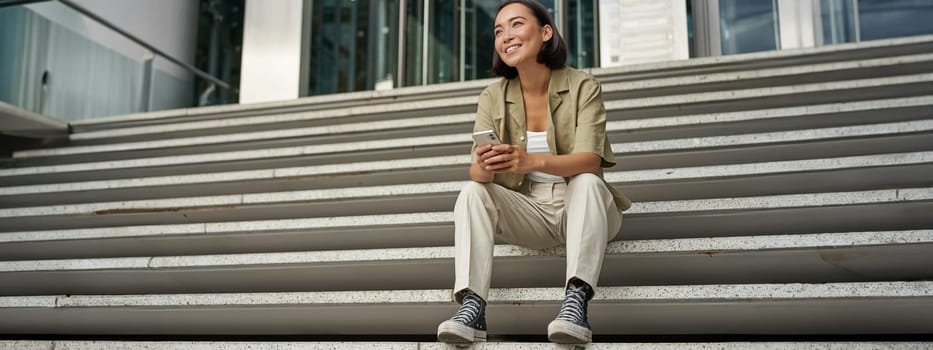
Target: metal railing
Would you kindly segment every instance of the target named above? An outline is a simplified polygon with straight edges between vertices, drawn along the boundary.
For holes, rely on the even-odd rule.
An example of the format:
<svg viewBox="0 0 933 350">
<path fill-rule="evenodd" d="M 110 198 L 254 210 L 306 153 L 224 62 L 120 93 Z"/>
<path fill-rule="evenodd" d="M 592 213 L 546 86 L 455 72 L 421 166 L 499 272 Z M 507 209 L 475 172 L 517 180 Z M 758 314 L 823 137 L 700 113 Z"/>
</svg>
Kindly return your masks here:
<svg viewBox="0 0 933 350">
<path fill-rule="evenodd" d="M 178 59 L 138 37 L 117 26 L 111 22 L 99 16 L 93 12 L 69 0 L 0 0 L 0 8 L 34 3 L 53 2 L 58 2 L 96 22 L 101 25 L 117 33 L 149 51 L 153 55 L 159 56 L 203 79 L 210 82 L 210 85 L 200 94 L 197 103 L 201 104 L 208 100 L 208 96 L 217 90 L 218 87 L 225 90 L 230 90 L 230 84 L 206 72 Z M 151 56 L 145 60 L 144 65 L 148 70 L 152 69 L 151 61 L 155 57 Z M 144 96 L 143 104 L 148 111 L 148 98 Z M 151 78 L 151 72 L 147 72 L 146 76 Z M 149 86 L 145 86 L 143 91 L 148 91 Z"/>
</svg>

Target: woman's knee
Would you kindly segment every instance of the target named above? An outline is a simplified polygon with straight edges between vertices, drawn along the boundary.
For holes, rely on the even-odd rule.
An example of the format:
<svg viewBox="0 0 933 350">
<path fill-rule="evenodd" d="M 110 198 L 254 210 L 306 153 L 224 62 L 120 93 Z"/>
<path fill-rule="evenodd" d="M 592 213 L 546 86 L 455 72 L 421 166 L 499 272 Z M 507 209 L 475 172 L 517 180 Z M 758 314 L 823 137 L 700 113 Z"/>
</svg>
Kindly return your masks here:
<svg viewBox="0 0 933 350">
<path fill-rule="evenodd" d="M 458 207 L 462 202 L 462 206 L 469 202 L 483 202 L 489 200 L 490 196 L 487 188 L 488 184 L 472 181 L 468 181 L 461 190 L 458 196 L 457 201 Z"/>
<path fill-rule="evenodd" d="M 473 181 L 468 181 L 460 191 L 460 196 L 487 196 L 488 194 L 487 184 Z"/>
<path fill-rule="evenodd" d="M 569 181 L 568 186 L 573 187 L 600 187 L 605 186 L 604 181 L 598 176 L 594 174 L 590 173 L 582 173 L 575 176 L 571 177 Z"/>
</svg>

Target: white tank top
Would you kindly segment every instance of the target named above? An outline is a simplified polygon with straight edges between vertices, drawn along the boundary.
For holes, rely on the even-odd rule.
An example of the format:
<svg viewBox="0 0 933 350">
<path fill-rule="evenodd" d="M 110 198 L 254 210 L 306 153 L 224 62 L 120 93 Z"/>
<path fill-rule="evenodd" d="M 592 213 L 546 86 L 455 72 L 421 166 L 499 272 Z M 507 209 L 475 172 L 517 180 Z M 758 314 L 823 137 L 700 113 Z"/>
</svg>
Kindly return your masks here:
<svg viewBox="0 0 933 350">
<path fill-rule="evenodd" d="M 527 153 L 532 154 L 551 154 L 547 141 L 547 131 L 539 132 L 527 131 Z M 535 171 L 527 174 L 527 178 L 533 181 L 538 182 L 547 183 L 564 182 L 564 178 L 559 176 L 537 171 Z"/>
</svg>

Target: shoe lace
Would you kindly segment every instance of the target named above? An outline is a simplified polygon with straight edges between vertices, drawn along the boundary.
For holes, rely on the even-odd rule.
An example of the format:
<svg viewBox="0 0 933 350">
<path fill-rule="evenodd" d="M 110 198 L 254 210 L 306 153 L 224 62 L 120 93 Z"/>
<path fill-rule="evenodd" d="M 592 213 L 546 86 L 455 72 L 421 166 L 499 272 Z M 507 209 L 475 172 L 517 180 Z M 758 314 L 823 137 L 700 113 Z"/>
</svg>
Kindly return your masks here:
<svg viewBox="0 0 933 350">
<path fill-rule="evenodd" d="M 577 323 L 586 318 L 586 294 L 585 287 L 581 286 L 572 286 L 568 287 L 564 301 L 556 319 L 568 321 L 573 323 Z"/>
<path fill-rule="evenodd" d="M 472 295 L 468 295 L 463 298 L 461 306 L 455 315 L 450 320 L 467 325 L 478 318 L 482 310 L 482 306 L 479 298 Z"/>
</svg>

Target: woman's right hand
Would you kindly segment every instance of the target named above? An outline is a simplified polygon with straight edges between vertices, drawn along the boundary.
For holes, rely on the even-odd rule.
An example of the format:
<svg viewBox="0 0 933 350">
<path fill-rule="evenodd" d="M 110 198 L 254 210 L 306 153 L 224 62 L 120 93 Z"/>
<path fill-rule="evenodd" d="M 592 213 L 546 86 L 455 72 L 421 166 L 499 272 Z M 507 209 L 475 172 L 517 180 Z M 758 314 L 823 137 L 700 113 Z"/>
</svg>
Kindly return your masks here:
<svg viewBox="0 0 933 350">
<path fill-rule="evenodd" d="M 474 156 L 475 162 L 472 163 L 470 169 L 470 176 L 473 181 L 484 183 L 492 182 L 494 177 L 494 173 L 490 171 L 485 170 L 487 164 L 484 162 L 490 158 L 498 155 L 501 153 L 492 150 L 492 145 L 483 145 L 476 148 Z"/>
</svg>

